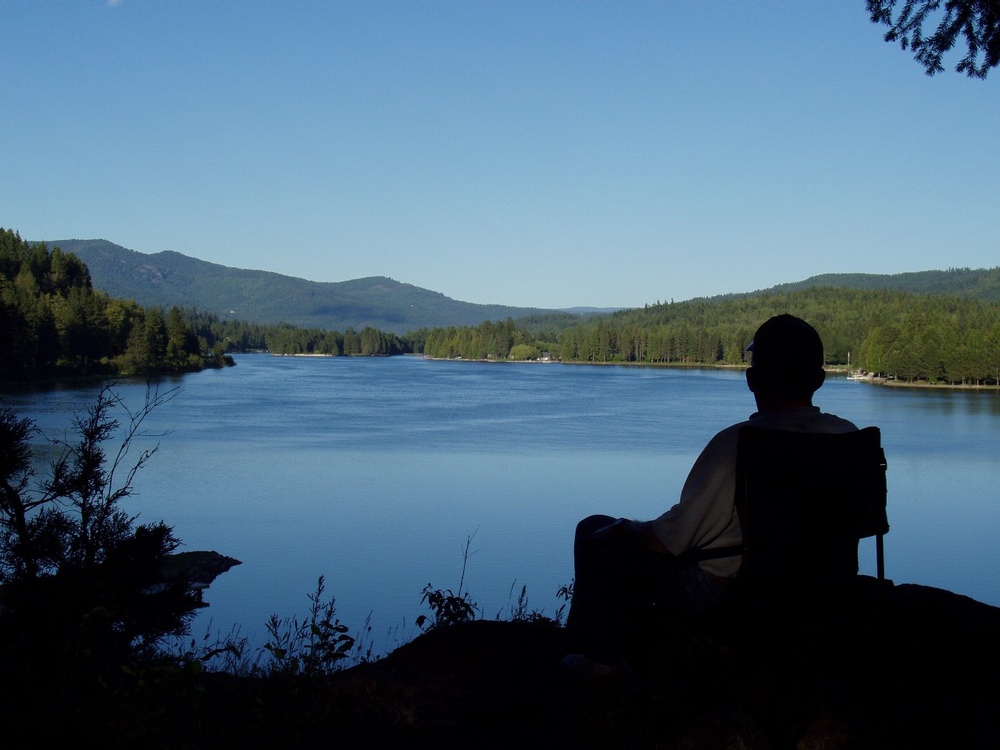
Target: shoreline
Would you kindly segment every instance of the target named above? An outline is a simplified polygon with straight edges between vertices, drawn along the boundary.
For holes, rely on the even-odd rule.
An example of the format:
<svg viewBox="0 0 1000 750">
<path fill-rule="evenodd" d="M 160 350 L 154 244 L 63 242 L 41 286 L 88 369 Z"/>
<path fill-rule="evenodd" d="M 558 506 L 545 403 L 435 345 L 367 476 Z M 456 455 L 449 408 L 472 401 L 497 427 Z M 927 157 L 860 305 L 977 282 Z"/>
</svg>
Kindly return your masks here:
<svg viewBox="0 0 1000 750">
<path fill-rule="evenodd" d="M 610 361 L 600 362 L 572 361 L 566 362 L 556 359 L 530 360 L 473 359 L 433 357 L 416 353 L 389 356 L 415 356 L 434 361 L 455 362 L 473 362 L 497 364 L 549 364 L 585 366 L 612 366 L 658 368 L 734 370 L 747 369 L 748 365 L 670 362 L 622 362 Z M 1000 394 L 1000 384 L 963 384 L 931 383 L 924 381 L 904 381 L 881 377 L 862 376 L 851 379 L 856 382 L 894 388 L 904 388 L 979 391 L 994 391 Z M 14 392 L 21 390 L 49 389 L 67 386 L 72 387 L 76 382 L 85 383 L 128 378 L 120 376 L 116 378 L 107 374 L 94 374 L 59 377 L 51 377 L 32 382 L 17 381 L 0 384 L 0 392 Z M 277 357 L 323 358 L 363 355 L 337 355 L 321 353 L 273 353 L 266 351 L 250 351 L 236 354 L 266 354 Z M 848 376 L 852 371 L 841 364 L 823 368 L 829 374 Z M 171 376 L 181 376 L 189 372 L 160 373 L 158 377 Z"/>
<path fill-rule="evenodd" d="M 749 365 L 667 362 L 626 362 L 606 361 L 602 362 L 549 360 L 523 360 L 477 359 L 433 357 L 421 354 L 403 355 L 404 356 L 418 356 L 428 360 L 451 362 L 469 362 L 511 364 L 550 364 L 588 366 L 608 366 L 693 369 L 745 370 Z M 931 383 L 924 381 L 905 381 L 882 377 L 860 376 L 851 381 L 872 385 L 899 388 L 988 391 L 1000 392 L 1000 384 L 965 384 Z M 848 376 L 852 371 L 842 364 L 824 367 L 825 373 Z"/>
</svg>

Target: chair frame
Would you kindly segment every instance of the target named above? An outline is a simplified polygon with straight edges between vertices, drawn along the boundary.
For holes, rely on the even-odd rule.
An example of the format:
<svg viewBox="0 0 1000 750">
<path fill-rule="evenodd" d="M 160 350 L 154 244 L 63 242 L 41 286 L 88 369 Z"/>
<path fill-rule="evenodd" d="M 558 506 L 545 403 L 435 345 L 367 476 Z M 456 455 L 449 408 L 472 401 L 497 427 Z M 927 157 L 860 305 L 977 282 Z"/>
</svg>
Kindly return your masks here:
<svg viewBox="0 0 1000 750">
<path fill-rule="evenodd" d="M 878 427 L 843 433 L 799 433 L 748 427 L 740 429 L 735 503 L 743 531 L 743 561 L 740 573 L 743 585 L 780 585 L 785 578 L 792 582 L 812 578 L 820 585 L 837 585 L 858 573 L 857 544 L 863 538 L 875 536 L 877 579 L 884 580 L 885 572 L 883 536 L 889 529 L 886 511 L 886 462 Z M 796 567 L 813 565 L 813 570 L 782 572 L 781 565 Z"/>
</svg>

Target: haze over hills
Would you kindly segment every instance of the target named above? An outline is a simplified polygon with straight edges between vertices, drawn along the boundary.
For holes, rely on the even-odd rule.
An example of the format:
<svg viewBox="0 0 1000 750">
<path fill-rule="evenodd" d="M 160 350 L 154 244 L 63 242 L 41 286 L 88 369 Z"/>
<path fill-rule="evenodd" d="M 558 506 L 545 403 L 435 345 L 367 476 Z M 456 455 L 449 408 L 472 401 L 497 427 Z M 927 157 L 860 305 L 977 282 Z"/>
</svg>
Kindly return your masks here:
<svg viewBox="0 0 1000 750">
<path fill-rule="evenodd" d="M 104 240 L 63 240 L 46 243 L 77 255 L 89 268 L 94 286 L 114 297 L 132 299 L 145 306 L 194 308 L 229 318 L 265 324 L 289 323 L 298 326 L 337 330 L 374 328 L 399 334 L 425 327 L 477 325 L 482 321 L 540 315 L 556 311 L 508 306 L 476 304 L 458 301 L 438 293 L 381 276 L 338 282 L 316 282 L 264 271 L 238 269 L 207 262 L 171 251 L 145 255 Z"/>
<path fill-rule="evenodd" d="M 475 326 L 485 320 L 551 319 L 553 323 L 571 325 L 575 316 L 608 313 L 613 309 L 584 307 L 563 311 L 461 302 L 439 293 L 384 277 L 372 277 L 339 282 L 315 282 L 270 272 L 232 268 L 196 259 L 173 251 L 145 254 L 102 240 L 61 240 L 47 243 L 78 256 L 88 266 L 94 286 L 114 297 L 133 299 L 145 306 L 192 308 L 230 318 L 265 324 L 289 323 L 298 326 L 337 330 L 372 328 L 400 334 L 418 329 L 465 325 Z M 706 301 L 720 301 L 742 296 L 792 292 L 818 286 L 857 289 L 883 289 L 971 298 L 989 302 L 1000 301 L 1000 266 L 989 269 L 954 269 L 894 274 L 823 274 L 757 291 L 719 295 Z"/>
<path fill-rule="evenodd" d="M 988 303 L 1000 302 L 1000 266 L 987 269 L 953 268 L 945 270 L 931 270 L 890 274 L 837 273 L 815 275 L 801 281 L 784 283 L 756 291 L 729 293 L 709 297 L 695 298 L 690 302 L 713 303 L 755 296 L 774 295 L 805 291 L 814 288 L 823 288 L 865 290 L 882 290 L 970 299 Z"/>
<path fill-rule="evenodd" d="M 934 270 L 886 275 L 872 274 L 826 274 L 814 276 L 802 281 L 777 285 L 759 293 L 778 293 L 804 290 L 813 287 L 827 287 L 871 290 L 882 289 L 893 291 L 904 291 L 923 294 L 939 294 L 990 302 L 1000 301 L 1000 266 L 987 269 L 952 268 L 947 270 Z"/>
</svg>

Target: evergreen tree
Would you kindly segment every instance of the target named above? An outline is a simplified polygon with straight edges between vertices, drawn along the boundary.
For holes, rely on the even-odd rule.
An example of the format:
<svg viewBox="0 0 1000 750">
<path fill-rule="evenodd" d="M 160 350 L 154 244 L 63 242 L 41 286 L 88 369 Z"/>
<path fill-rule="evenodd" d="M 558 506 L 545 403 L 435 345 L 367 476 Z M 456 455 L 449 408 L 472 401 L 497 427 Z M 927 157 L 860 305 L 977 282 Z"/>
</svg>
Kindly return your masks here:
<svg viewBox="0 0 1000 750">
<path fill-rule="evenodd" d="M 31 441 L 35 426 L 8 410 L 0 410 L 0 581 L 3 605 L 0 609 L 0 657 L 6 679 L 17 685 L 5 700 L 19 700 L 20 710 L 36 710 L 39 702 L 65 703 L 61 711 L 76 716 L 89 700 L 111 689 L 136 660 L 149 660 L 164 636 L 184 633 L 199 601 L 184 578 L 165 579 L 165 560 L 179 543 L 164 522 L 138 525 L 121 504 L 131 495 L 131 481 L 157 449 L 145 449 L 131 468 L 121 465 L 150 412 L 173 396 L 151 390 L 141 408 L 131 412 L 114 392 L 104 388 L 87 414 L 76 419 L 77 442 L 54 441 L 60 452 L 48 476 L 35 486 Z M 104 443 L 117 433 L 125 435 L 110 461 Z M 117 409 L 129 416 L 124 426 L 112 417 Z"/>
<path fill-rule="evenodd" d="M 899 43 L 902 49 L 910 49 L 927 74 L 931 75 L 944 70 L 942 59 L 962 38 L 967 52 L 956 65 L 956 71 L 974 78 L 985 79 L 990 69 L 1000 64 L 1000 3 L 994 0 L 903 0 L 899 13 L 894 13 L 898 0 L 867 0 L 867 7 L 872 21 L 890 27 L 885 36 L 886 41 Z M 924 27 L 936 22 L 933 32 L 926 33 Z"/>
<path fill-rule="evenodd" d="M 0 368 L 0 380 L 10 380 L 62 374 L 115 373 L 129 374 L 165 370 L 195 370 L 218 361 L 203 355 L 198 339 L 181 314 L 171 311 L 169 331 L 160 310 L 145 311 L 134 302 L 114 299 L 93 289 L 88 269 L 76 256 L 56 248 L 50 249 L 43 243 L 32 246 L 13 231 L 0 228 Z"/>
</svg>

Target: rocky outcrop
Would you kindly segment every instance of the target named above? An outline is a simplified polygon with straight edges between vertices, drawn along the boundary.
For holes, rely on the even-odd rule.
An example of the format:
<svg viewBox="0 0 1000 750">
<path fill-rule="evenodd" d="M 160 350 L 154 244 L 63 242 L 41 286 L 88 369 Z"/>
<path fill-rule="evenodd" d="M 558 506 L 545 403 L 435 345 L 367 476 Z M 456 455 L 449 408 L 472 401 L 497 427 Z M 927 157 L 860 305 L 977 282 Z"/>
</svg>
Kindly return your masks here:
<svg viewBox="0 0 1000 750">
<path fill-rule="evenodd" d="M 570 646 L 566 631 L 550 623 L 479 621 L 428 632 L 384 658 L 308 683 L 263 683 L 241 694 L 246 705 L 227 703 L 227 714 L 257 717 L 252 725 L 244 721 L 227 731 L 227 738 L 252 747 L 290 740 L 301 746 L 378 747 L 505 747 L 516 746 L 640 748 L 827 748 L 996 747 L 1000 741 L 1000 643 L 1000 609 L 946 591 L 911 584 L 890 586 L 880 593 L 878 607 L 855 613 L 853 631 L 831 650 L 793 643 L 781 633 L 756 645 L 717 633 L 673 632 L 664 636 L 647 663 L 637 666 L 635 680 L 580 680 L 564 673 L 559 664 Z"/>
<path fill-rule="evenodd" d="M 242 562 L 214 551 L 186 551 L 165 556 L 160 569 L 163 585 L 179 580 L 184 582 L 190 590 L 196 593 L 200 602 L 204 591 L 216 578 Z"/>
</svg>

